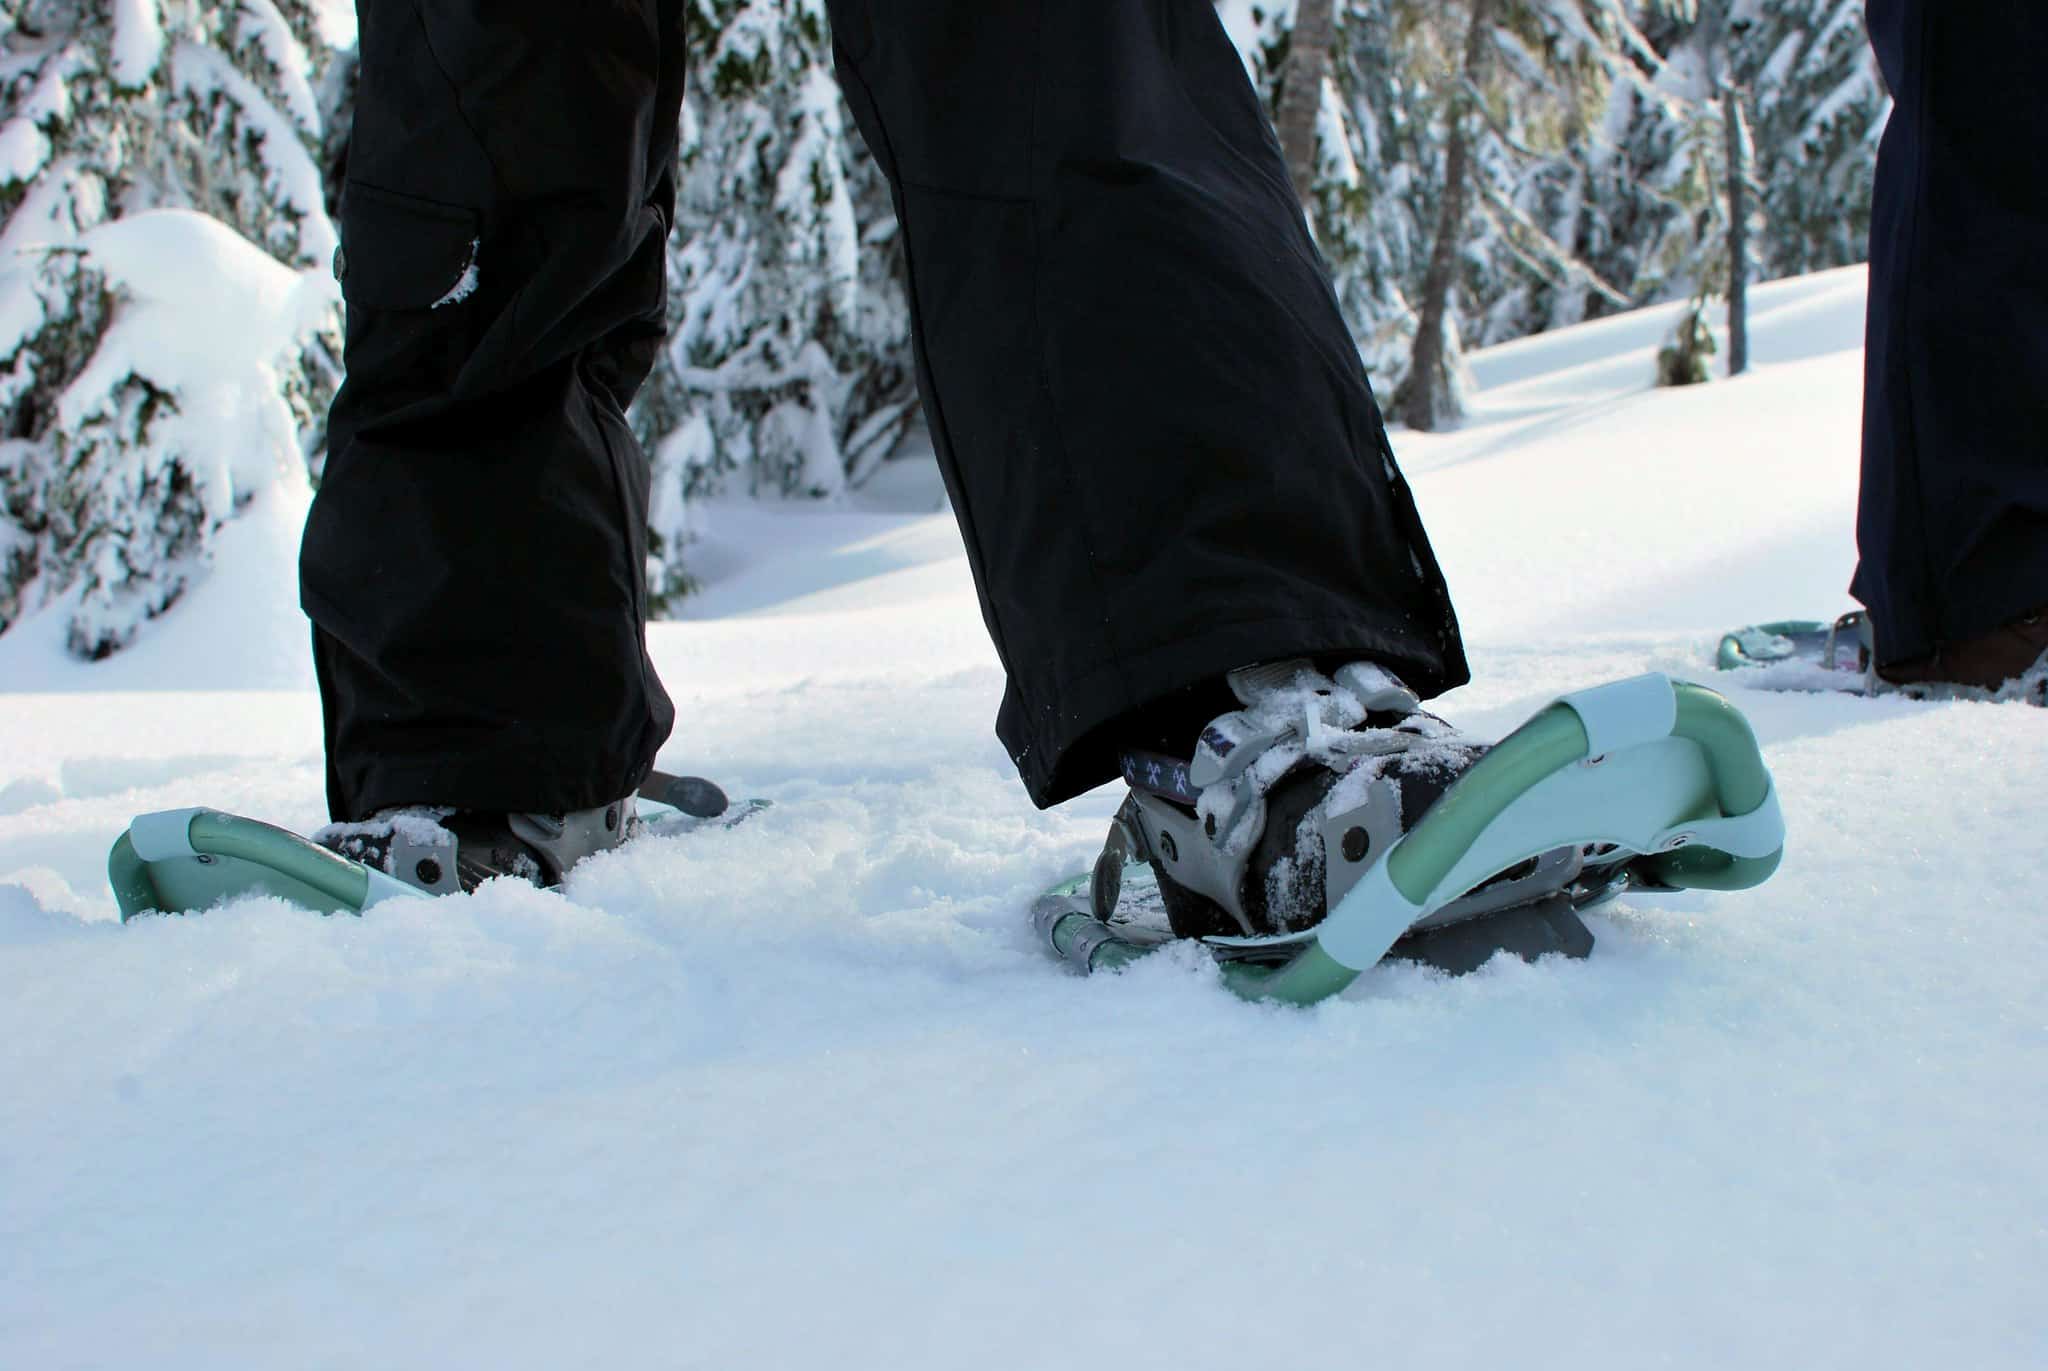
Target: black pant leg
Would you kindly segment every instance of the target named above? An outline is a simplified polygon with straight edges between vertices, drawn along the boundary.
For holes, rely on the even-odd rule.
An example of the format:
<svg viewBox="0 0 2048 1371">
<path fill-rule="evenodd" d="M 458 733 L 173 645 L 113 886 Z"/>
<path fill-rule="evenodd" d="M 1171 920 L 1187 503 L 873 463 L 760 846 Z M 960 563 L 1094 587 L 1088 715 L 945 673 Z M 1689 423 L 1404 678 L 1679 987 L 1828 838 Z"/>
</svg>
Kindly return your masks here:
<svg viewBox="0 0 2048 1371">
<path fill-rule="evenodd" d="M 1868 26 L 1896 106 L 1881 143 L 1873 204 L 1858 567 L 1851 592 L 1870 609 L 1885 664 L 1926 656 L 1942 644 L 1969 640 L 2048 602 L 2048 185 L 2035 150 L 2048 145 L 2048 93 L 2038 68 L 2048 48 L 2048 11 L 2035 0 L 1870 0 Z"/>
<path fill-rule="evenodd" d="M 1207 0 L 831 0 L 841 80 L 868 144 L 890 177 L 905 235 L 921 391 L 992 634 L 1010 679 L 997 727 L 1036 802 L 1048 805 L 1113 776 L 1115 744 L 1176 693 L 1241 664 L 1293 655 L 1378 659 L 1428 695 L 1464 682 L 1467 671 L 1449 599 L 1263 111 Z"/>
<path fill-rule="evenodd" d="M 673 712 L 644 650 L 645 544 L 650 471 L 622 416 L 654 356 L 665 310 L 665 241 L 672 212 L 674 136 L 681 90 L 681 0 L 360 0 L 360 90 L 341 214 L 348 375 L 330 416 L 330 454 L 300 552 L 302 602 L 312 620 L 326 722 L 331 810 L 345 820 L 394 804 L 430 802 L 480 809 L 566 810 L 599 805 L 628 792 L 647 773 Z"/>
</svg>

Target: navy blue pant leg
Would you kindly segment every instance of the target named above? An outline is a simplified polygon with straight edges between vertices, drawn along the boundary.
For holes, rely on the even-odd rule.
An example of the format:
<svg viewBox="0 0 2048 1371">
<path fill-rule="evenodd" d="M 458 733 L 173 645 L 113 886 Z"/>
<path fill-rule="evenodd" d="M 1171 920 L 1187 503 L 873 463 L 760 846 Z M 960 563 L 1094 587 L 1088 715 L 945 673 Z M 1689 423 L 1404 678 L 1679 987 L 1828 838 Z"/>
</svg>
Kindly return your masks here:
<svg viewBox="0 0 2048 1371">
<path fill-rule="evenodd" d="M 2048 7 L 2036 0 L 1869 0 L 1867 22 L 1895 106 L 1879 155 L 1873 208 L 1858 566 L 1851 591 L 1872 613 L 1883 665 L 1925 656 L 1944 644 L 1969 640 L 2048 603 L 2048 181 L 2040 162 L 2048 141 L 2048 90 L 2040 68 L 2048 47 Z"/>
</svg>

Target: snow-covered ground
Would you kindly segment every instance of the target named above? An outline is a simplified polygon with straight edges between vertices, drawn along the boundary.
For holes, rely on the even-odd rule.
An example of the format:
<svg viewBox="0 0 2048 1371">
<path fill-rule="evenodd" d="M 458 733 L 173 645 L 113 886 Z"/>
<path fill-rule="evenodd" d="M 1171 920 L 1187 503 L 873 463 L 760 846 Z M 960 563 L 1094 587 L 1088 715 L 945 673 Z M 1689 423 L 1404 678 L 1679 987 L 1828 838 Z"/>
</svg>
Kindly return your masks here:
<svg viewBox="0 0 2048 1371">
<path fill-rule="evenodd" d="M 1601 945 L 1586 963 L 1496 964 L 1462 981 L 1386 967 L 1313 1012 L 1240 1004 L 1197 956 L 1160 957 L 1120 978 L 1069 978 L 1033 946 L 1023 912 L 1043 885 L 1091 860 L 1115 791 L 1033 812 L 988 730 L 1001 684 L 930 469 L 904 465 L 861 507 L 720 516 L 692 617 L 653 634 L 684 721 L 664 758 L 776 803 L 737 831 L 647 843 L 586 865 L 559 895 L 501 883 L 472 896 L 332 921 L 264 901 L 120 927 L 102 876 L 105 849 L 135 811 L 205 802 L 307 827 L 322 818 L 317 723 L 290 586 L 296 499 L 278 490 L 223 540 L 222 571 L 130 652 L 93 668 L 61 660 L 55 619 L 0 638 L 0 1347 L 5 1367 L 1223 1367 L 2027 1367 L 2048 1364 L 2048 786 L 2048 717 L 2024 707 L 1733 692 L 1765 739 L 1793 832 L 1782 874 L 1756 893 L 1625 899 L 1592 919 Z M 1477 681 L 1441 706 L 1476 731 L 1501 732 L 1563 689 L 1651 668 L 1706 678 L 1717 632 L 1741 621 L 1838 611 L 1851 566 L 1863 276 L 1847 270 L 1759 291 L 1754 374 L 1681 393 L 1644 388 L 1670 310 L 1600 323 L 1481 354 L 1482 412 L 1458 435 L 1395 437 L 1466 620 Z"/>
</svg>

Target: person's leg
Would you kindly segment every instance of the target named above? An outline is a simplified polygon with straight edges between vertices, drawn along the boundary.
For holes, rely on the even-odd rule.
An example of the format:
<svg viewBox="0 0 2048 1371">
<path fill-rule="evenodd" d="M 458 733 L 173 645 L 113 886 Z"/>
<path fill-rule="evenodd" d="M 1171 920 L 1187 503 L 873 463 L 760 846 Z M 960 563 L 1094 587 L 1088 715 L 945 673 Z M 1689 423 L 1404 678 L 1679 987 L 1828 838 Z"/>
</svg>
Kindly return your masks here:
<svg viewBox="0 0 2048 1371">
<path fill-rule="evenodd" d="M 2048 144 L 2048 94 L 2036 69 L 2048 43 L 2048 10 L 2031 0 L 1944 4 L 1929 0 L 1870 0 L 1869 31 L 1896 105 L 1880 149 L 1873 205 L 1862 476 L 1858 521 L 1859 563 L 1851 590 L 1870 610 L 1881 672 L 1916 663 L 1937 678 L 1976 644 L 2048 603 L 2048 271 L 2048 182 L 2039 175 L 2031 150 Z"/>
<path fill-rule="evenodd" d="M 892 183 L 908 259 L 920 388 L 991 632 L 1010 679 L 997 726 L 1035 802 L 1046 806 L 1113 777 L 1120 747 L 1166 742 L 1185 750 L 1207 717 L 1235 706 L 1222 678 L 1233 667 L 1291 657 L 1382 662 L 1427 697 L 1464 682 L 1467 674 L 1452 607 L 1264 113 L 1207 0 L 830 0 L 840 77 L 864 136 Z"/>
<path fill-rule="evenodd" d="M 301 549 L 301 599 L 312 621 L 326 720 L 330 809 L 343 821 L 402 804 L 557 813 L 609 804 L 639 784 L 671 726 L 672 710 L 644 650 L 647 465 L 622 416 L 659 343 L 683 53 L 681 0 L 611 0 L 582 6 L 530 0 L 360 0 L 360 90 L 340 216 L 344 254 L 336 261 L 347 307 L 347 380 L 332 409 L 329 456 Z"/>
</svg>

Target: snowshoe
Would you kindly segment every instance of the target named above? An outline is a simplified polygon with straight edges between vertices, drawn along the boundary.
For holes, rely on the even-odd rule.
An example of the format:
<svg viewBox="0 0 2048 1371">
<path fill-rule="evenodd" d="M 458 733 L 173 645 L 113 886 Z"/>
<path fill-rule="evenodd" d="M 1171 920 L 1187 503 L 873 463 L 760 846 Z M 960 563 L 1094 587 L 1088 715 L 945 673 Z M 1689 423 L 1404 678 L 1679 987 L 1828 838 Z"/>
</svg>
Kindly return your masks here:
<svg viewBox="0 0 2048 1371">
<path fill-rule="evenodd" d="M 1203 808 L 1215 814 L 1230 792 L 1197 807 L 1188 827 L 1157 821 L 1161 808 L 1142 799 L 1121 809 L 1093 873 L 1058 885 L 1033 907 L 1034 924 L 1051 951 L 1079 972 L 1118 968 L 1188 934 L 1218 959 L 1226 985 L 1244 997 L 1306 1004 L 1329 997 L 1388 955 L 1416 959 L 1454 973 L 1472 969 L 1500 951 L 1527 957 L 1589 953 L 1592 938 L 1577 913 L 1626 889 L 1747 888 L 1765 881 L 1781 860 L 1785 829 L 1770 776 L 1746 719 L 1717 692 L 1652 674 L 1569 694 L 1469 761 L 1410 825 L 1372 809 L 1389 803 L 1388 787 L 1360 784 L 1314 819 L 1323 854 L 1326 916 L 1195 931 L 1174 907 L 1192 889 L 1221 907 L 1228 897 Z M 1225 777 L 1195 775 L 1200 755 L 1180 783 L 1200 801 Z M 1250 918 L 1241 891 L 1235 913 Z"/>
<path fill-rule="evenodd" d="M 1773 622 L 1745 627 L 1722 636 L 1715 663 L 1720 670 L 1770 667 L 1785 663 L 1799 663 L 1838 676 L 1840 683 L 1829 686 L 1834 689 L 1860 690 L 1871 663 L 1872 642 L 1868 617 L 1861 611 L 1852 611 L 1831 622 L 1802 620 Z"/>
<path fill-rule="evenodd" d="M 145 912 L 192 913 L 244 895 L 272 895 L 324 914 L 358 913 L 387 899 L 424 897 L 468 890 L 496 875 L 511 875 L 543 885 L 554 885 L 583 857 L 644 835 L 658 836 L 737 824 L 768 806 L 760 799 L 733 806 L 716 786 L 704 780 L 655 772 L 634 798 L 574 815 L 477 815 L 422 808 L 388 812 L 367 823 L 328 826 L 311 839 L 258 820 L 204 808 L 179 809 L 139 815 L 115 843 L 109 855 L 109 877 L 123 921 Z"/>
<path fill-rule="evenodd" d="M 1831 621 L 1782 621 L 1751 626 L 1723 635 L 1715 657 L 1720 670 L 1746 672 L 1745 687 L 1773 691 L 1827 691 L 1866 696 L 1894 694 L 1917 700 L 2023 701 L 2037 706 L 2048 705 L 2048 615 L 2037 613 L 1960 646 L 1945 659 L 1940 656 L 1876 668 L 1874 634 L 1868 615 L 1858 609 Z"/>
<path fill-rule="evenodd" d="M 1303 659 L 1231 671 L 1225 681 L 1241 706 L 1206 725 L 1187 764 L 1140 751 L 1124 753 L 1124 772 L 1131 789 L 1113 827 L 1111 846 L 1126 858 L 1149 862 L 1173 933 L 1181 937 L 1256 937 L 1300 932 L 1319 922 L 1374 855 L 1400 837 L 1408 819 L 1423 813 L 1486 749 L 1422 708 L 1416 695 L 1390 673 L 1371 663 L 1353 663 L 1327 676 Z M 1507 898 L 1493 898 L 1488 909 L 1518 904 L 1556 889 L 1564 877 L 1555 862 L 1540 866 L 1551 882 L 1539 891 L 1517 877 Z"/>
</svg>

